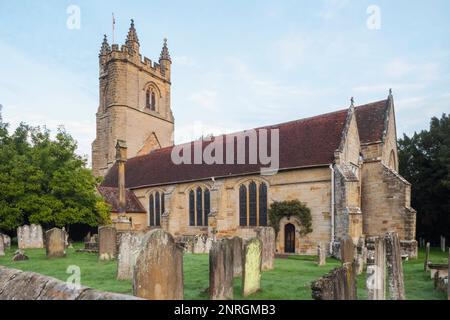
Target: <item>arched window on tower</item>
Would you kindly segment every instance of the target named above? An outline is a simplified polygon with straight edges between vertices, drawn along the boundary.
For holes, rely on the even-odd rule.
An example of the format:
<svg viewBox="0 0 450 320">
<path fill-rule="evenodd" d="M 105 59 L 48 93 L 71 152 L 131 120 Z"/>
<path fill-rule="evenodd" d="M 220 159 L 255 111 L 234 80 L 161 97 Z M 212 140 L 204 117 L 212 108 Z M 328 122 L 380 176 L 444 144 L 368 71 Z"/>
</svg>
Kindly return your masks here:
<svg viewBox="0 0 450 320">
<path fill-rule="evenodd" d="M 146 92 L 146 108 L 150 109 L 151 107 L 151 94 L 149 88 Z"/>
<path fill-rule="evenodd" d="M 151 97 L 151 110 L 154 111 L 156 110 L 156 101 L 155 94 L 152 90 Z"/>
</svg>

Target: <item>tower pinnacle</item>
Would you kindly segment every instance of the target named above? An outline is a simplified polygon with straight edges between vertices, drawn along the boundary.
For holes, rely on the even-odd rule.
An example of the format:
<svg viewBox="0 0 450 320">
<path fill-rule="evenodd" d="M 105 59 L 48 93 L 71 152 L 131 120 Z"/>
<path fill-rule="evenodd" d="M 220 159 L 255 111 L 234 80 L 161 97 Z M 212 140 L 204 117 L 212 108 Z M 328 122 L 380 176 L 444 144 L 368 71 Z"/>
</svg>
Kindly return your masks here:
<svg viewBox="0 0 450 320">
<path fill-rule="evenodd" d="M 168 39 L 164 38 L 164 41 L 162 50 L 160 56 L 160 61 L 162 60 L 166 60 L 171 61 L 171 59 L 167 45 L 167 40 Z"/>
<path fill-rule="evenodd" d="M 139 41 L 136 30 L 134 25 L 134 21 L 135 20 L 131 19 L 131 23 L 127 37 L 126 41 L 126 45 L 130 48 L 135 50 L 136 51 L 140 50 L 139 49 Z"/>
<path fill-rule="evenodd" d="M 105 33 L 103 40 L 100 52 L 100 55 L 107 55 L 111 50 L 110 46 L 108 42 L 106 34 Z"/>
</svg>

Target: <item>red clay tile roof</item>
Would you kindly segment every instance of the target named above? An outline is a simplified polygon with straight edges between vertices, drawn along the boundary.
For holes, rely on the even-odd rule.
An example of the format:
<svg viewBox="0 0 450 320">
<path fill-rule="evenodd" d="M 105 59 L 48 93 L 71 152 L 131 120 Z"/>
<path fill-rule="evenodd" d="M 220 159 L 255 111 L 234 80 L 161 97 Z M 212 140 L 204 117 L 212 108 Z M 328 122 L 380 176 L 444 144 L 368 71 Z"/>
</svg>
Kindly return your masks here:
<svg viewBox="0 0 450 320">
<path fill-rule="evenodd" d="M 111 212 L 118 212 L 119 204 L 119 195 L 118 188 L 114 187 L 99 186 L 98 189 L 99 192 L 108 204 L 112 206 Z M 146 211 L 142 205 L 133 192 L 128 189 L 126 191 L 126 213 L 146 213 Z"/>
<path fill-rule="evenodd" d="M 364 105 L 356 108 L 356 117 L 358 126 L 358 130 L 361 143 L 368 143 L 382 141 L 383 133 L 385 129 L 385 122 L 386 112 L 388 105 L 388 99 Z"/>
<path fill-rule="evenodd" d="M 348 109 L 276 125 L 255 129 L 279 129 L 279 166 L 280 170 L 304 167 L 329 165 L 334 162 L 334 151 L 339 147 L 342 133 L 346 120 Z M 253 174 L 259 174 L 261 167 L 267 167 L 267 165 L 255 164 L 215 164 L 211 165 L 203 164 L 174 164 L 171 159 L 172 146 L 156 150 L 147 155 L 140 156 L 129 159 L 126 164 L 126 188 L 135 188 L 209 179 L 213 177 L 217 178 L 240 175 Z M 380 122 L 384 126 L 384 119 L 381 115 L 382 106 L 386 105 L 386 101 L 379 102 L 357 107 L 358 129 L 363 132 L 362 142 L 372 139 L 376 140 L 380 138 L 382 134 Z M 115 164 L 107 173 L 102 185 L 112 187 L 117 186 L 117 168 Z M 203 142 L 203 150 L 206 146 L 212 142 Z"/>
</svg>

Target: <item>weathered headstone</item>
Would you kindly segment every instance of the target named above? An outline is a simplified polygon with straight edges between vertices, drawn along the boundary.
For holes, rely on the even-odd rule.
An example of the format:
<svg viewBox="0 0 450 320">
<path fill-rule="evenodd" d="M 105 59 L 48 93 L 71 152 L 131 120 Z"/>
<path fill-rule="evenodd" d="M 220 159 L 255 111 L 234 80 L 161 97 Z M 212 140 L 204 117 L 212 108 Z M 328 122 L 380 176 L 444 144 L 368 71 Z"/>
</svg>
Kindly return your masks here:
<svg viewBox="0 0 450 320">
<path fill-rule="evenodd" d="M 25 249 L 42 248 L 44 247 L 42 226 L 33 224 L 31 225 L 25 225 L 17 228 L 17 232 L 18 244 L 19 249 Z"/>
<path fill-rule="evenodd" d="M 426 247 L 425 257 L 424 264 L 424 271 L 427 272 L 428 272 L 429 268 L 428 269 L 429 262 L 430 248 L 430 244 L 431 243 L 427 242 Z"/>
<path fill-rule="evenodd" d="M 258 231 L 258 237 L 262 242 L 262 271 L 274 269 L 275 251 L 275 243 L 276 239 L 275 232 L 274 228 L 270 227 L 260 227 Z"/>
<path fill-rule="evenodd" d="M 243 248 L 243 242 L 242 238 L 238 237 L 233 237 L 231 240 L 232 244 L 233 256 L 233 273 L 234 277 L 237 277 L 242 275 L 242 268 Z"/>
<path fill-rule="evenodd" d="M 248 241 L 244 246 L 243 258 L 242 283 L 242 295 L 245 297 L 253 293 L 258 291 L 260 289 L 261 275 L 262 253 L 262 244 L 261 240 L 257 238 L 253 238 Z"/>
<path fill-rule="evenodd" d="M 111 260 L 116 258 L 117 254 L 117 232 L 115 228 L 111 226 L 102 226 L 104 227 L 99 227 L 98 231 L 99 247 L 99 256 L 100 260 Z"/>
<path fill-rule="evenodd" d="M 4 239 L 3 240 L 4 248 L 5 251 L 10 249 L 11 247 L 11 239 L 8 235 L 4 234 L 0 234 L 0 238 Z"/>
<path fill-rule="evenodd" d="M 168 233 L 161 229 L 155 229 L 146 234 L 142 241 L 142 245 L 137 257 L 133 272 L 133 294 L 144 299 L 155 300 L 179 300 L 183 299 L 183 249 L 175 243 L 174 238 Z"/>
<path fill-rule="evenodd" d="M 441 248 L 442 252 L 446 252 L 446 240 L 445 236 L 441 236 Z"/>
<path fill-rule="evenodd" d="M 65 231 L 62 230 L 57 228 L 52 228 L 54 229 L 48 230 L 45 234 L 46 240 L 45 244 L 46 248 L 46 252 L 47 258 L 53 258 L 64 257 L 66 256 L 65 247 L 66 249 L 65 240 Z"/>
<path fill-rule="evenodd" d="M 399 239 L 397 233 L 391 232 L 385 235 L 386 249 L 387 267 L 388 279 L 390 298 L 393 300 L 405 300 L 404 280 L 403 275 L 403 270 L 401 254 L 401 248 Z"/>
<path fill-rule="evenodd" d="M 131 280 L 133 275 L 133 269 L 136 262 L 136 259 L 139 252 L 142 239 L 144 235 L 143 233 L 129 232 L 125 232 L 121 234 L 120 240 L 118 257 L 118 261 L 117 280 Z"/>
<path fill-rule="evenodd" d="M 344 263 L 341 268 L 336 268 L 326 275 L 311 283 L 312 295 L 313 300 L 356 300 L 357 296 L 356 275 L 354 263 Z"/>
<path fill-rule="evenodd" d="M 205 253 L 206 245 L 206 240 L 204 236 L 203 235 L 199 235 L 194 238 L 193 253 L 196 254 L 203 254 Z"/>
<path fill-rule="evenodd" d="M 4 243 L 3 236 L 4 235 L 0 234 L 0 256 L 5 256 L 5 247 Z"/>
<path fill-rule="evenodd" d="M 360 237 L 356 250 L 357 251 L 356 256 L 356 271 L 357 275 L 359 275 L 363 273 L 364 269 L 367 259 L 367 252 L 365 244 L 365 239 L 362 237 Z"/>
<path fill-rule="evenodd" d="M 348 236 L 344 236 L 340 241 L 341 262 L 344 263 L 351 263 L 354 261 L 355 251 L 355 246 L 354 246 L 352 238 Z"/>
<path fill-rule="evenodd" d="M 28 256 L 26 256 L 25 252 L 21 250 L 17 250 L 14 255 L 12 259 L 12 261 L 24 261 L 29 259 Z"/>
<path fill-rule="evenodd" d="M 384 239 L 378 236 L 374 241 L 375 242 L 370 244 L 373 254 L 370 258 L 367 267 L 367 276 L 366 285 L 368 296 L 368 300 L 385 300 L 385 294 L 386 290 L 385 286 L 386 268 L 386 248 Z"/>
<path fill-rule="evenodd" d="M 321 243 L 320 243 L 317 248 L 317 255 L 318 253 L 317 262 L 318 266 L 325 266 L 326 264 L 326 250 L 325 246 Z"/>
<path fill-rule="evenodd" d="M 233 272 L 234 267 L 233 260 L 233 244 L 232 240 L 227 239 L 223 239 L 214 243 L 209 254 L 209 295 L 211 300 L 229 300 L 233 299 Z"/>
</svg>

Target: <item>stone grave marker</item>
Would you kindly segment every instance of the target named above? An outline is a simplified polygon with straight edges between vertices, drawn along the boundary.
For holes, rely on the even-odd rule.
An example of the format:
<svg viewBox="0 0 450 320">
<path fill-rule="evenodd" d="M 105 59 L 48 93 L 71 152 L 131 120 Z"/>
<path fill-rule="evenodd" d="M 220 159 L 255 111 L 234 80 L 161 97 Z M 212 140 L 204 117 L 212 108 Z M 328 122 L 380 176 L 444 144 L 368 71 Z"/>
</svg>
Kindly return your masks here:
<svg viewBox="0 0 450 320">
<path fill-rule="evenodd" d="M 326 250 L 325 246 L 321 243 L 320 242 L 317 248 L 317 255 L 318 253 L 317 262 L 318 266 L 325 266 L 326 264 Z"/>
<path fill-rule="evenodd" d="M 2 236 L 4 245 L 4 249 L 5 251 L 10 249 L 11 247 L 11 239 L 8 235 L 4 234 L 0 234 Z"/>
<path fill-rule="evenodd" d="M 344 236 L 340 241 L 341 262 L 344 263 L 351 263 L 354 261 L 355 251 L 355 246 L 354 246 L 352 238 L 348 236 Z"/>
<path fill-rule="evenodd" d="M 232 244 L 233 256 L 233 273 L 234 277 L 238 277 L 242 275 L 242 268 L 243 248 L 243 242 L 242 238 L 238 237 L 233 237 L 231 240 Z"/>
<path fill-rule="evenodd" d="M 12 261 L 22 261 L 29 260 L 28 256 L 26 256 L 25 252 L 19 249 L 18 251 L 17 249 L 12 259 Z"/>
<path fill-rule="evenodd" d="M 430 246 L 430 244 L 428 241 L 426 245 L 426 250 L 424 264 L 424 270 L 426 273 L 429 269 L 428 265 L 429 265 Z"/>
<path fill-rule="evenodd" d="M 385 300 L 385 296 L 386 290 L 385 286 L 386 272 L 386 248 L 384 238 L 378 237 L 374 240 L 373 247 L 373 255 L 369 261 L 366 274 L 367 274 L 366 286 L 368 294 L 368 300 Z"/>
<path fill-rule="evenodd" d="M 0 256 L 5 256 L 5 246 L 3 238 L 3 236 L 4 235 L 0 234 Z"/>
<path fill-rule="evenodd" d="M 115 228 L 111 226 L 103 226 L 98 228 L 99 252 L 99 256 L 100 260 L 111 260 L 116 259 L 117 255 L 117 232 Z"/>
<path fill-rule="evenodd" d="M 139 232 L 123 232 L 120 238 L 119 250 L 118 257 L 118 261 L 117 280 L 131 280 L 133 275 L 133 269 L 136 262 L 137 255 L 138 255 L 144 234 Z"/>
<path fill-rule="evenodd" d="M 66 257 L 65 247 L 66 248 L 65 242 L 65 238 L 66 232 L 62 230 L 57 228 L 52 228 L 54 229 L 48 230 L 45 234 L 46 240 L 45 244 L 46 248 L 46 252 L 47 258 L 51 258 Z"/>
<path fill-rule="evenodd" d="M 275 232 L 274 228 L 270 227 L 260 227 L 258 231 L 258 237 L 262 242 L 262 271 L 274 269 L 275 251 Z"/>
<path fill-rule="evenodd" d="M 31 225 L 25 225 L 17 228 L 17 232 L 18 244 L 19 249 L 27 249 L 42 248 L 44 247 L 42 226 L 33 224 Z"/>
<path fill-rule="evenodd" d="M 242 295 L 245 297 L 251 294 L 256 292 L 260 289 L 261 275 L 262 253 L 262 243 L 260 239 L 256 238 L 251 238 L 244 246 L 243 258 L 242 283 Z"/>
<path fill-rule="evenodd" d="M 142 244 L 137 257 L 133 272 L 133 294 L 144 299 L 155 300 L 183 300 L 183 249 L 176 244 L 173 236 L 161 229 L 156 229 L 147 233 L 142 240 Z"/>
<path fill-rule="evenodd" d="M 388 284 L 390 296 L 391 300 L 405 300 L 405 295 L 404 282 L 402 261 L 401 254 L 401 248 L 399 239 L 397 233 L 391 232 L 385 235 L 386 249 L 387 266 L 388 280 Z"/>
<path fill-rule="evenodd" d="M 209 295 L 211 300 L 229 300 L 233 299 L 233 281 L 234 277 L 233 275 L 234 271 L 233 256 L 233 241 L 229 239 L 223 239 L 214 243 L 209 254 Z"/>
</svg>

